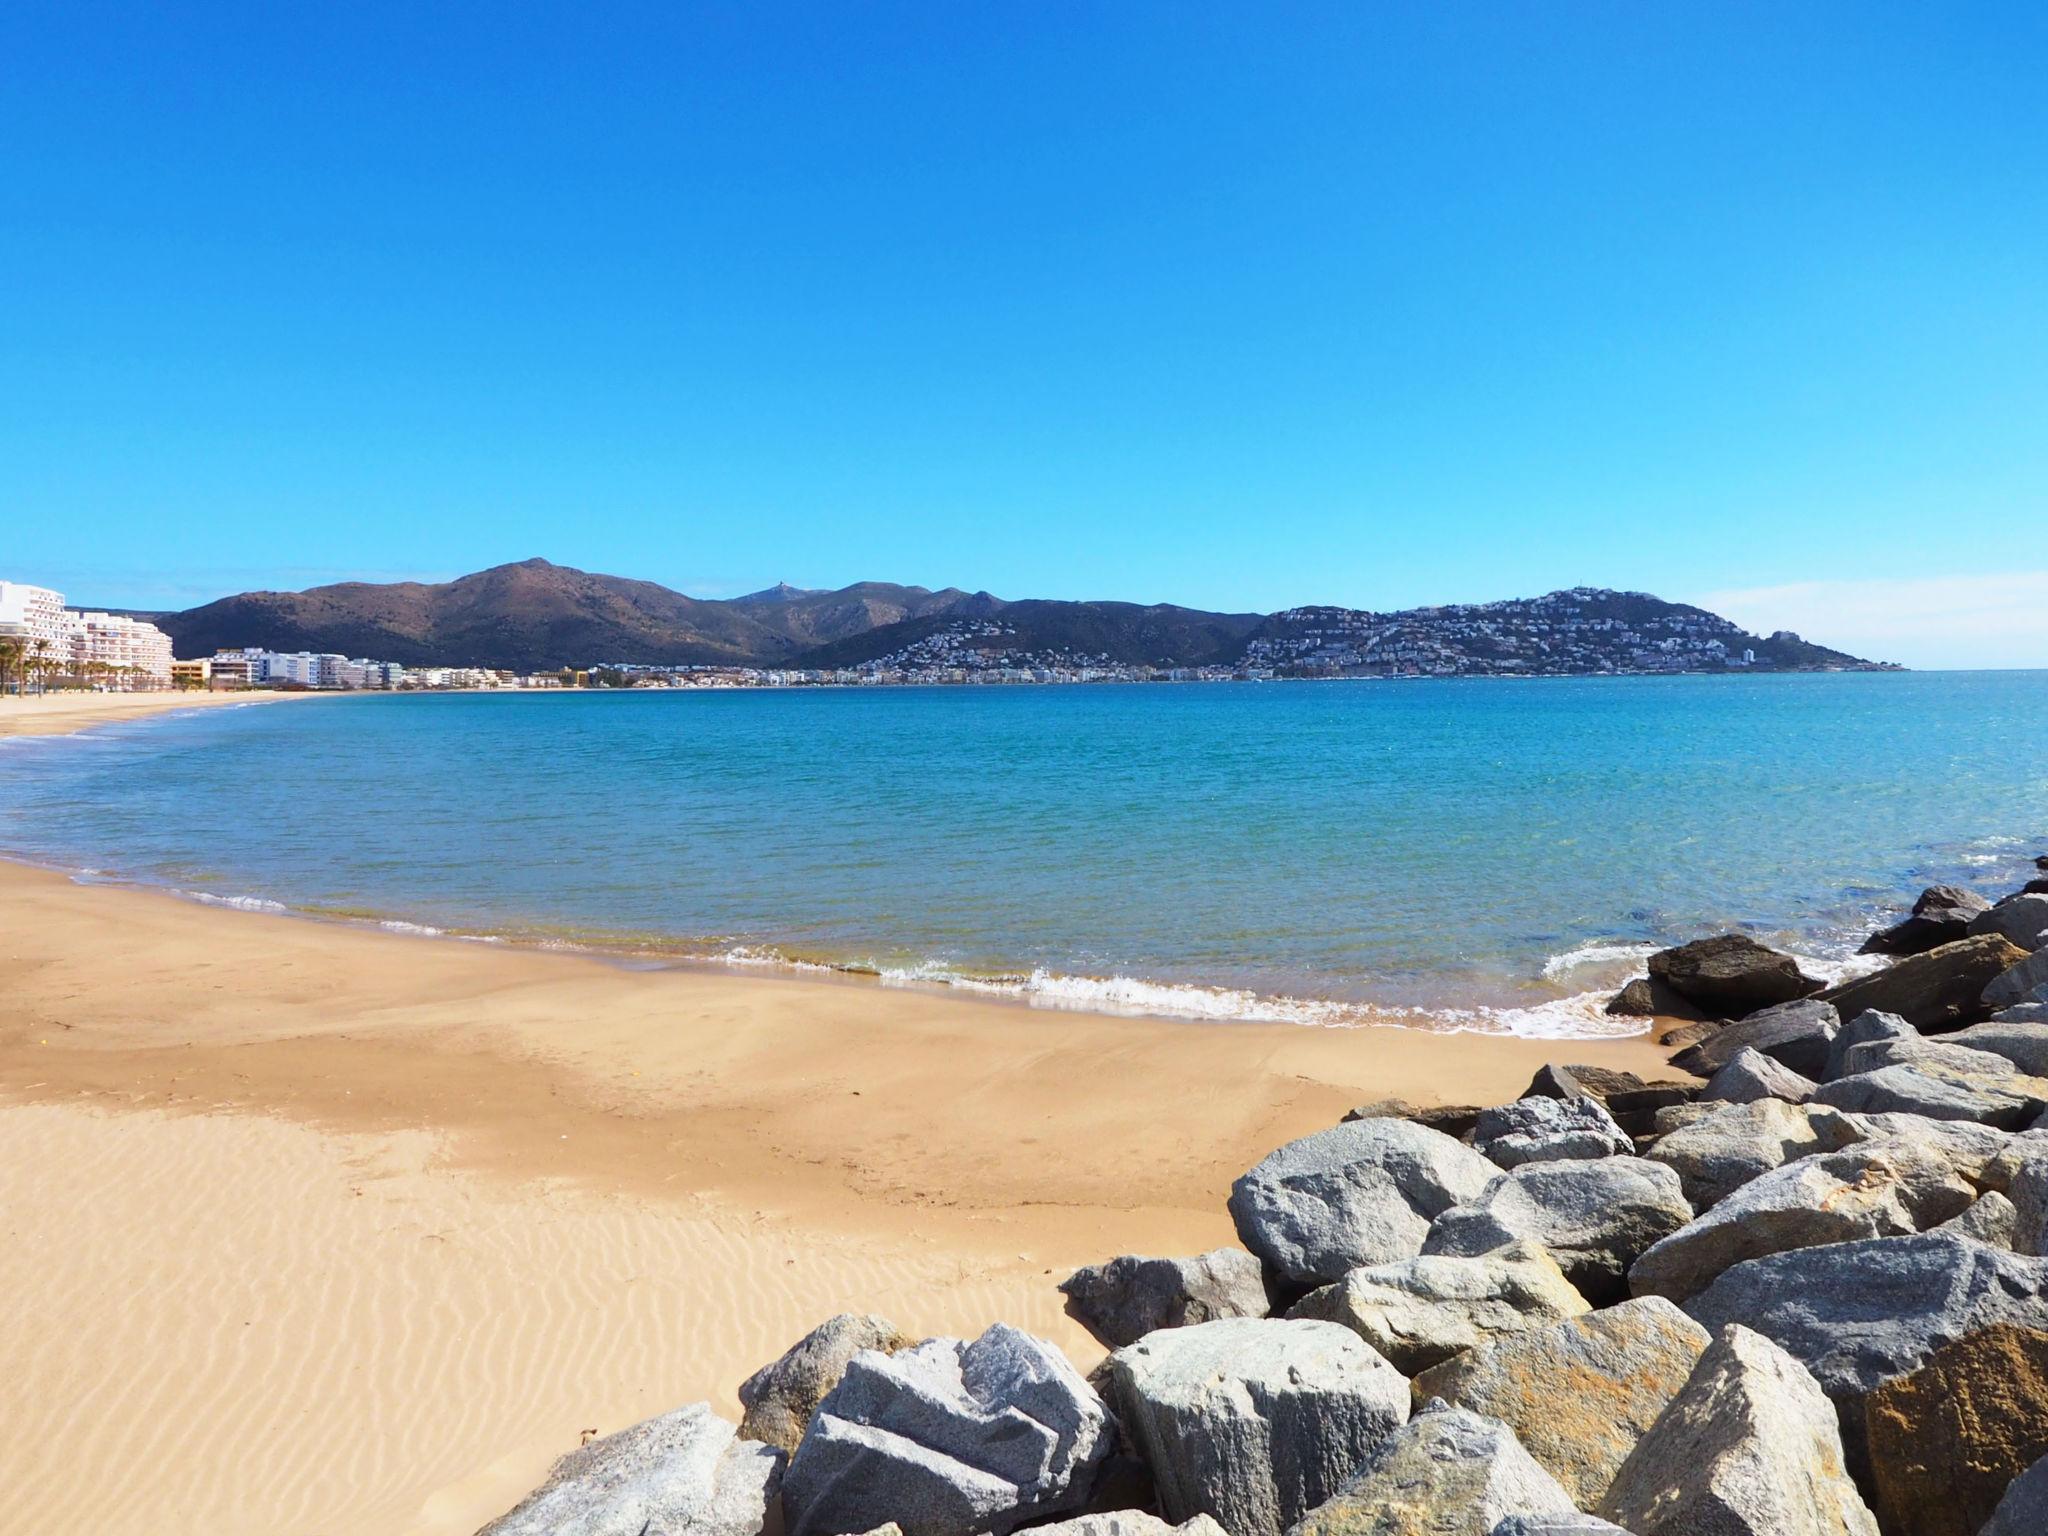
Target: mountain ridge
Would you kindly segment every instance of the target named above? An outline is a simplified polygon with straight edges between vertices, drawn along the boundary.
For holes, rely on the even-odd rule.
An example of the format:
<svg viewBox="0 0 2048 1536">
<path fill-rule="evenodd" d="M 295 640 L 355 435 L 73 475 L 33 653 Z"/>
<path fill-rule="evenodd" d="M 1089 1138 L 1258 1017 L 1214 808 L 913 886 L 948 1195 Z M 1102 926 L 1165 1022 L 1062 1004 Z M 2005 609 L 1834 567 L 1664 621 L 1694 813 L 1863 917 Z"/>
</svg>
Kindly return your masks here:
<svg viewBox="0 0 2048 1536">
<path fill-rule="evenodd" d="M 1708 671 L 1750 652 L 1761 669 L 1869 668 L 1880 665 L 1781 633 L 1758 637 L 1705 610 L 1643 594 L 1584 587 L 1494 603 L 1438 605 L 1385 613 L 1314 604 L 1266 614 L 1213 612 L 1171 604 L 999 598 L 988 592 L 861 581 L 836 590 L 777 586 L 731 599 L 694 598 L 653 582 L 587 572 L 534 557 L 439 583 L 337 583 L 294 592 L 249 591 L 182 611 L 152 615 L 184 657 L 246 646 L 367 656 L 411 666 L 450 665 L 537 671 L 614 662 L 662 666 L 900 670 L 1092 665 L 1162 669 L 1240 667 L 1286 676 L 1389 672 Z"/>
</svg>

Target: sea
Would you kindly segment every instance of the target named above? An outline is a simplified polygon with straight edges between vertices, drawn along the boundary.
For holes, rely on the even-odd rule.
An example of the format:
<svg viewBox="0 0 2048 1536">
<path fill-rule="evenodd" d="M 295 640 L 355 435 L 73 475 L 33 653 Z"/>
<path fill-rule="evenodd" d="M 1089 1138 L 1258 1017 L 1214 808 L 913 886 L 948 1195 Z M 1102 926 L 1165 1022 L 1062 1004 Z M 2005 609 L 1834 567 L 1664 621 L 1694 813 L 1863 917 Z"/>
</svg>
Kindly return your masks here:
<svg viewBox="0 0 2048 1536">
<path fill-rule="evenodd" d="M 2010 890 L 2048 847 L 2048 671 L 1538 679 L 368 695 L 160 716 L 65 737 L 0 740 L 0 851 L 88 879 L 155 886 L 201 901 L 479 942 L 587 949 L 625 964 L 832 972 L 1058 1007 L 1220 1022 L 1267 1019 L 1328 1028 L 1378 1022 L 1558 1038 L 1634 1032 L 1601 1005 L 1656 946 L 1732 929 L 1793 950 L 1822 976 L 1854 975 L 1860 938 L 1935 881 Z"/>
</svg>

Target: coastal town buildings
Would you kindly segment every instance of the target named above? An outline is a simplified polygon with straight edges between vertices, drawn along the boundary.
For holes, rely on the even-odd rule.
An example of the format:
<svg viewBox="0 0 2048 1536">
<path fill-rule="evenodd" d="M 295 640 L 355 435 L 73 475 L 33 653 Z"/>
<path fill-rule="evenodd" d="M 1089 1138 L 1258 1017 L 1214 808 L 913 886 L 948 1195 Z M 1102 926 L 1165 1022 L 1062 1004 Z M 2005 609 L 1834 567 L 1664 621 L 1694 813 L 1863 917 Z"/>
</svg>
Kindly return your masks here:
<svg viewBox="0 0 2048 1536">
<path fill-rule="evenodd" d="M 45 682 L 70 681 L 120 689 L 168 687 L 172 682 L 172 647 L 168 636 L 155 625 L 124 614 L 68 609 L 58 591 L 26 584 L 0 580 L 0 638 L 21 647 L 19 666 Z"/>
</svg>

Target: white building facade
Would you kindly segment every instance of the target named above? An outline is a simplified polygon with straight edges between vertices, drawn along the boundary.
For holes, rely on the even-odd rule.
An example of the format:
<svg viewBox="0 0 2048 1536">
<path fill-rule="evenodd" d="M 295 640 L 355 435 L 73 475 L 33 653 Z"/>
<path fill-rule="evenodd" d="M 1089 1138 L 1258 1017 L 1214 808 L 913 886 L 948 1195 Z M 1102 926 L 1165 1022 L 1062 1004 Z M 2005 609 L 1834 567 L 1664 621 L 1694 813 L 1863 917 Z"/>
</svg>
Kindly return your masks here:
<svg viewBox="0 0 2048 1536">
<path fill-rule="evenodd" d="M 48 672 L 121 686 L 163 687 L 171 682 L 172 646 L 168 636 L 154 625 L 123 615 L 66 609 L 61 592 L 20 583 L 0 581 L 0 636 L 25 642 Z"/>
<path fill-rule="evenodd" d="M 0 636 L 35 643 L 42 640 L 68 660 L 72 644 L 71 618 L 64 606 L 62 594 L 52 590 L 16 582 L 0 581 Z"/>
</svg>

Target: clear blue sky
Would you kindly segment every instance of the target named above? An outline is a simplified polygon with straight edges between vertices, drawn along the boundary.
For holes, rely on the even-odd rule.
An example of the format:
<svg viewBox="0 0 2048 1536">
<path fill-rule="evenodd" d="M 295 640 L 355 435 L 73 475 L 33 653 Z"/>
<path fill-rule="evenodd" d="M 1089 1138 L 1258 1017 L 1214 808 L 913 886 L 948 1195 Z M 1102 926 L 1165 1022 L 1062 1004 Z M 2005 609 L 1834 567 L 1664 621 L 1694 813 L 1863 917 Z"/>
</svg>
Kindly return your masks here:
<svg viewBox="0 0 2048 1536">
<path fill-rule="evenodd" d="M 0 571 L 98 602 L 177 606 L 248 587 L 460 572 L 533 554 L 715 595 L 871 577 L 1041 596 L 1113 596 L 1247 610 L 1326 600 L 1370 607 L 1514 595 L 1585 582 L 1715 599 L 1838 641 L 1852 612 L 1909 660 L 2048 661 L 2048 10 L 2036 4 L 1335 4 L 129 5 L 11 0 L 0 23 Z"/>
</svg>

